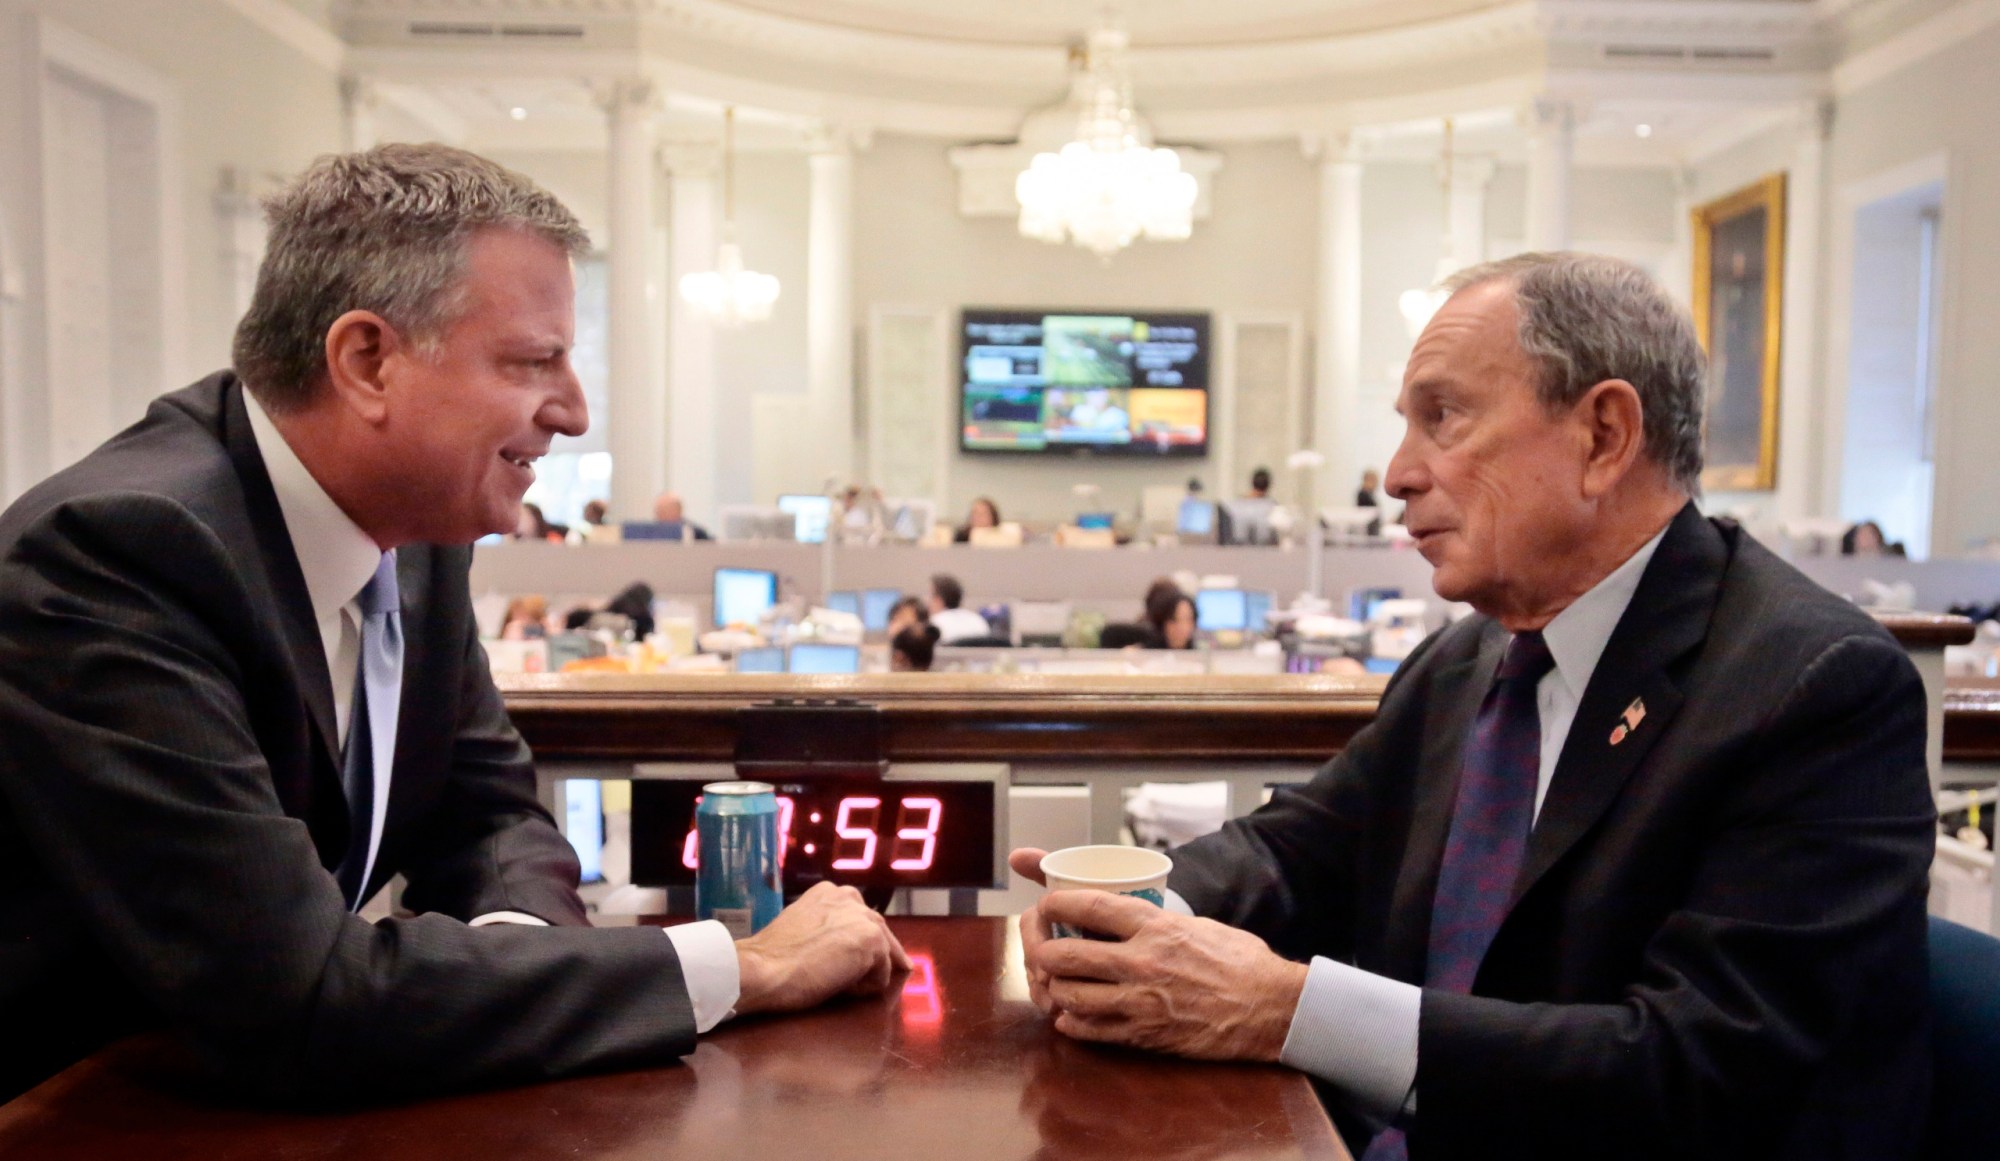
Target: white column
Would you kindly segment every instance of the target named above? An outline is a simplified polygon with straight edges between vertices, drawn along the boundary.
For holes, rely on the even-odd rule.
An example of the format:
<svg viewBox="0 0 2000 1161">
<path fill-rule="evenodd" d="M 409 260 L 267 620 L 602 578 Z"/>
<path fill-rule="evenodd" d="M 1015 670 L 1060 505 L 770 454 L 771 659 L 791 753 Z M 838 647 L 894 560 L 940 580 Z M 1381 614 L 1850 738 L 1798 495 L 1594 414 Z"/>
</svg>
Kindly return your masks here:
<svg viewBox="0 0 2000 1161">
<path fill-rule="evenodd" d="M 1838 489 L 1823 497 L 1821 485 L 1822 464 L 1831 457 L 1824 454 L 1827 439 L 1840 439 L 1844 433 L 1824 431 L 1826 411 L 1817 366 L 1820 353 L 1816 330 L 1818 324 L 1826 145 L 1832 126 L 1833 102 L 1824 98 L 1802 106 L 1797 141 L 1787 181 L 1780 379 L 1777 505 L 1781 520 L 1837 514 Z"/>
<path fill-rule="evenodd" d="M 649 519 L 653 496 L 663 488 L 666 459 L 664 401 L 653 350 L 657 333 L 651 317 L 656 308 L 648 284 L 657 281 L 651 258 L 654 203 L 655 98 L 649 82 L 627 78 L 613 83 L 599 95 L 609 120 L 608 228 L 607 415 L 592 417 L 593 423 L 606 424 L 607 444 L 612 457 L 611 508 L 613 519 Z"/>
<path fill-rule="evenodd" d="M 1531 251 L 1567 250 L 1571 243 L 1571 171 L 1573 163 L 1575 108 L 1568 100 L 1546 96 L 1534 98 L 1525 112 L 1529 141 L 1525 241 Z"/>
<path fill-rule="evenodd" d="M 853 157 L 850 136 L 838 128 L 824 128 L 808 140 L 810 169 L 806 309 L 809 410 L 815 430 L 825 434 L 818 474 L 847 483 L 855 478 L 857 433 L 854 428 L 852 214 Z"/>
<path fill-rule="evenodd" d="M 1491 158 L 1458 158 L 1453 160 L 1450 185 L 1447 191 L 1451 241 L 1450 263 L 1456 271 L 1486 261 L 1486 216 L 1487 194 L 1497 166 Z"/>
<path fill-rule="evenodd" d="M 373 81 L 361 77 L 347 76 L 341 79 L 340 84 L 346 150 L 352 152 L 370 149 L 380 142 L 376 114 L 379 104 L 379 94 Z"/>
<path fill-rule="evenodd" d="M 660 484 L 681 494 L 691 519 L 714 525 L 719 501 L 718 466 L 718 383 L 715 324 L 700 316 L 678 293 L 679 282 L 687 274 L 714 269 L 719 239 L 718 187 L 718 153 L 711 145 L 672 145 L 661 153 L 670 178 L 667 376 L 668 415 L 665 471 Z M 751 454 L 748 448 L 731 448 L 731 454 Z"/>
<path fill-rule="evenodd" d="M 1360 387 L 1361 281 L 1362 264 L 1361 163 L 1348 157 L 1343 148 L 1330 142 L 1320 160 L 1318 299 L 1315 409 L 1312 444 L 1325 456 L 1315 487 L 1319 505 L 1350 505 L 1362 465 L 1357 443 Z"/>
<path fill-rule="evenodd" d="M 1693 240 L 1692 213 L 1696 186 L 1693 167 L 1685 164 L 1676 164 L 1672 171 L 1675 192 L 1673 213 L 1674 217 L 1673 246 L 1661 280 L 1663 287 L 1681 304 L 1692 307 L 1692 288 Z"/>
</svg>

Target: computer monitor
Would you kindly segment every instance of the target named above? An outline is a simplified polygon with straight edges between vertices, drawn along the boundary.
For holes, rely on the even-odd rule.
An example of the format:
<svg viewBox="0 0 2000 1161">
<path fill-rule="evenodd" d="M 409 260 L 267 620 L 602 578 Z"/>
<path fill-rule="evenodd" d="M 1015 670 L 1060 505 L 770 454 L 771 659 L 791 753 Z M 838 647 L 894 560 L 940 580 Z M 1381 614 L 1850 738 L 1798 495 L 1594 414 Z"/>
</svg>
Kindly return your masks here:
<svg viewBox="0 0 2000 1161">
<path fill-rule="evenodd" d="M 784 647 L 768 646 L 740 650 L 735 655 L 735 672 L 740 673 L 781 673 L 785 671 L 786 658 Z"/>
<path fill-rule="evenodd" d="M 787 669 L 791 674 L 853 674 L 859 671 L 860 651 L 858 646 L 820 643 L 801 643 L 790 646 Z"/>
<path fill-rule="evenodd" d="M 827 609 L 860 617 L 862 613 L 861 597 L 859 593 L 852 591 L 835 591 L 827 594 L 824 605 Z"/>
<path fill-rule="evenodd" d="M 777 602 L 777 575 L 774 571 L 736 568 L 719 568 L 714 571 L 714 596 L 713 621 L 718 628 L 734 624 L 757 625 L 764 612 Z"/>
<path fill-rule="evenodd" d="M 1246 629 L 1255 632 L 1262 632 L 1268 630 L 1268 615 L 1274 603 L 1274 594 L 1268 591 L 1246 591 L 1245 611 Z"/>
<path fill-rule="evenodd" d="M 1191 498 L 1182 501 L 1178 509 L 1176 525 L 1176 531 L 1181 537 L 1193 539 L 1212 538 L 1216 535 L 1216 508 L 1212 502 Z"/>
<path fill-rule="evenodd" d="M 683 521 L 646 521 L 644 522 L 626 522 L 620 528 L 621 539 L 625 541 L 651 540 L 660 541 L 680 541 L 684 539 L 685 526 Z"/>
<path fill-rule="evenodd" d="M 794 516 L 795 522 L 794 540 L 806 543 L 821 543 L 825 541 L 832 516 L 832 498 L 822 495 L 788 494 L 778 496 L 778 509 Z"/>
<path fill-rule="evenodd" d="M 595 779 L 568 779 L 563 782 L 565 806 L 563 832 L 577 854 L 583 883 L 599 882 L 603 879 L 602 854 L 605 830 L 602 803 L 602 784 Z"/>
<path fill-rule="evenodd" d="M 871 632 L 886 631 L 891 609 L 903 597 L 900 589 L 880 588 L 870 588 L 861 593 L 861 607 L 860 612 L 865 630 Z"/>
<path fill-rule="evenodd" d="M 1401 599 L 1401 588 L 1389 587 L 1367 587 L 1351 590 L 1349 596 L 1349 618 L 1365 623 L 1371 620 L 1380 604 L 1387 600 Z"/>
<path fill-rule="evenodd" d="M 1088 512 L 1077 515 L 1075 523 L 1077 527 L 1083 529 L 1113 529 L 1115 522 L 1115 512 Z"/>
<path fill-rule="evenodd" d="M 1228 631 L 1241 631 L 1246 628 L 1247 606 L 1247 593 L 1240 589 L 1204 589 L 1195 594 L 1197 628 L 1205 632 Z"/>
<path fill-rule="evenodd" d="M 1392 675 L 1396 672 L 1401 663 L 1401 659 L 1378 657 L 1370 657 L 1363 662 L 1365 670 L 1370 673 Z"/>
</svg>

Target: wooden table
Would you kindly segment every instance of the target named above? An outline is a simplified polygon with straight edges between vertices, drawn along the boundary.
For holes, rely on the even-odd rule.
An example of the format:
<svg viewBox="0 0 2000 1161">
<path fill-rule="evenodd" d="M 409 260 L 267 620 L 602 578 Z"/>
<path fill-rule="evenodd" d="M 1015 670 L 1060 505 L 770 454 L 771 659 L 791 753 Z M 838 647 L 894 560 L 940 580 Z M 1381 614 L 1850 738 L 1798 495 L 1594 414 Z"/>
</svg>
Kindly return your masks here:
<svg viewBox="0 0 2000 1161">
<path fill-rule="evenodd" d="M 739 1158 L 756 1161 L 903 1158 L 1310 1158 L 1340 1161 L 1349 1158 L 1303 1076 L 1275 1066 L 1202 1064 L 1075 1043 L 1053 1032 L 1028 1001 L 1009 920 L 898 918 L 890 920 L 918 965 L 897 995 L 847 1002 L 800 1016 L 730 1023 L 708 1036 L 682 1066 L 597 1076 L 341 1115 L 276 1113 L 231 1107 L 199 1088 L 172 1047 L 156 1037 L 121 1042 L 0 1108 L 0 1156 L 12 1161 L 124 1158 L 170 1161 L 366 1158 L 370 1161 L 537 1158 Z"/>
</svg>

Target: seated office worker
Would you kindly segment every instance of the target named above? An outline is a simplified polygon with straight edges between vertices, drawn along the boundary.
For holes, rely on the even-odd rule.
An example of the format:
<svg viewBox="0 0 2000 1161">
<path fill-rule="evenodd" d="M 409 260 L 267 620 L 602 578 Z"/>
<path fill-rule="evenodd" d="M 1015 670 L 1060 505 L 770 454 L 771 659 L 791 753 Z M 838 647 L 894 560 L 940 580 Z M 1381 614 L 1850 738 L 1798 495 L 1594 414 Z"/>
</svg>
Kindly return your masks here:
<svg viewBox="0 0 2000 1161">
<path fill-rule="evenodd" d="M 1688 319 L 1640 271 L 1613 260 L 1574 254 L 1529 255 L 1467 270 L 1414 348 L 1397 404 L 1408 429 L 1387 473 L 1441 594 L 1481 613 L 1432 635 L 1392 679 L 1374 722 L 1306 785 L 1176 851 L 1170 886 L 1199 919 L 1096 891 L 1049 894 L 1022 924 L 1033 990 L 1065 1034 L 1199 1057 L 1282 1061 L 1332 1083 L 1343 1130 L 1364 1158 L 1893 1158 L 1913 1155 L 1929 1092 L 1924 902 L 1933 838 L 1921 683 L 1889 634 L 1728 524 L 1697 512 L 1703 363 Z M 1110 932 L 1123 943 L 1046 938 L 1050 918 Z M 1025 874 L 1040 852 L 1019 851 L 1014 865 Z"/>
<path fill-rule="evenodd" d="M 396 145 L 320 160 L 269 203 L 270 245 L 235 346 L 235 366 L 154 402 L 140 423 L 26 494 L 0 520 L 0 1098 L 12 1096 L 120 1035 L 163 1026 L 250 1094 L 296 1103 L 349 1103 L 668 1062 L 693 1050 L 696 1034 L 731 1013 L 804 1007 L 849 990 L 881 990 L 907 958 L 855 892 L 816 888 L 757 936 L 733 945 L 720 927 L 590 929 L 577 895 L 578 861 L 536 798 L 532 762 L 490 679 L 466 592 L 470 540 L 508 527 L 552 437 L 586 429 L 585 404 L 572 368 L 573 259 L 587 244 L 574 216 L 528 180 L 455 148 Z M 365 923 L 353 910 L 400 872 L 414 918 Z"/>
</svg>

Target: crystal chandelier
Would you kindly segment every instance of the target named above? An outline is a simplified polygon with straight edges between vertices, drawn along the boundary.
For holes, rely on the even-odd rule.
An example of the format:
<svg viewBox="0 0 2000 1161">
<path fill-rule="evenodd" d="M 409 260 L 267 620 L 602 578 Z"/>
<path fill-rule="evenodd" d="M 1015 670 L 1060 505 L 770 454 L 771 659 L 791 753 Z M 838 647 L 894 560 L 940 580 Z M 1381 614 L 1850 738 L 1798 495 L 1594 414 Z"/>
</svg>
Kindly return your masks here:
<svg viewBox="0 0 2000 1161">
<path fill-rule="evenodd" d="M 1107 28 L 1090 34 L 1084 56 L 1084 69 L 1072 89 L 1072 102 L 1078 106 L 1077 136 L 1055 153 L 1038 153 L 1016 180 L 1020 234 L 1054 244 L 1070 240 L 1105 259 L 1142 235 L 1155 240 L 1182 240 L 1190 237 L 1197 183 L 1172 149 L 1152 147 L 1133 110 L 1125 54 L 1128 41 L 1124 32 Z"/>
<path fill-rule="evenodd" d="M 733 106 L 724 110 L 723 194 L 724 213 L 715 269 L 683 276 L 678 285 L 682 298 L 713 323 L 727 327 L 768 319 L 780 289 L 777 277 L 744 269 L 741 251 L 736 242 L 733 215 Z"/>
</svg>

